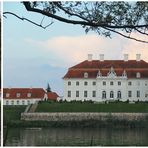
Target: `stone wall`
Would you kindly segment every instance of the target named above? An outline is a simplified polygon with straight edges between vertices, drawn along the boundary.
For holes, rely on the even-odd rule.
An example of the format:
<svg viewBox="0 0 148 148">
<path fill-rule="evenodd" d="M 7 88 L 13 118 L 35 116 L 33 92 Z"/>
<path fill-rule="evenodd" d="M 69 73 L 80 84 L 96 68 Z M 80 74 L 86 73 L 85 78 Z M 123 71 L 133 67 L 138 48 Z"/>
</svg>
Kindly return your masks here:
<svg viewBox="0 0 148 148">
<path fill-rule="evenodd" d="M 138 120 L 136 121 L 145 120 L 147 117 L 148 119 L 148 113 L 60 113 L 62 112 L 58 113 L 25 113 L 25 112 L 21 114 L 21 120 L 32 121 L 75 121 L 92 120 L 97 120 L 104 121 L 109 119 L 122 120 L 133 121 Z"/>
</svg>

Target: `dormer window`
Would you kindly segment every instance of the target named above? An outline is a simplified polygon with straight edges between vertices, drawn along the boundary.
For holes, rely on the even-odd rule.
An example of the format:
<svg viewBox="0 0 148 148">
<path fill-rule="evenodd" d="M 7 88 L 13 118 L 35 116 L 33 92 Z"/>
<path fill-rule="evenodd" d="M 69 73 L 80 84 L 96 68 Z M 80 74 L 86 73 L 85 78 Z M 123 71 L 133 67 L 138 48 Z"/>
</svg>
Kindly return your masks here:
<svg viewBox="0 0 148 148">
<path fill-rule="evenodd" d="M 84 78 L 88 78 L 88 73 L 86 71 L 84 74 Z"/>
<path fill-rule="evenodd" d="M 116 77 L 116 74 L 113 67 L 112 66 L 108 74 L 107 75 L 107 76 L 112 78 Z"/>
<path fill-rule="evenodd" d="M 20 97 L 20 93 L 16 93 L 16 97 Z"/>
<path fill-rule="evenodd" d="M 6 93 L 6 97 L 9 97 L 11 95 L 8 93 Z"/>
<path fill-rule="evenodd" d="M 27 97 L 31 97 L 31 93 L 27 93 Z"/>
<path fill-rule="evenodd" d="M 140 78 L 140 73 L 138 71 L 136 74 L 137 79 L 138 78 Z"/>
<path fill-rule="evenodd" d="M 122 75 L 122 77 L 127 77 L 127 76 L 125 69 Z"/>
<path fill-rule="evenodd" d="M 97 74 L 97 77 L 101 77 L 102 75 L 100 71 L 100 69 Z"/>
</svg>

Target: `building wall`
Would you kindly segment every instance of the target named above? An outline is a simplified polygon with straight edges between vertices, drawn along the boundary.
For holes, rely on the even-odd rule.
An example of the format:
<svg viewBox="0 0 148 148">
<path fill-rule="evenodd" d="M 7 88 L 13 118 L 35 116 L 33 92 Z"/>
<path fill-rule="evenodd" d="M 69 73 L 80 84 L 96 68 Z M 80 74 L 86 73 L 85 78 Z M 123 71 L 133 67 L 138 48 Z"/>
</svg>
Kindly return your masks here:
<svg viewBox="0 0 148 148">
<path fill-rule="evenodd" d="M 37 99 L 39 98 L 35 99 L 4 99 L 3 101 L 3 105 L 27 105 L 37 103 L 35 102 L 39 101 L 43 99 Z"/>
<path fill-rule="evenodd" d="M 118 99 L 117 96 L 117 92 L 120 91 L 121 93 L 121 101 L 126 101 L 128 98 L 130 102 L 131 101 L 138 101 L 136 100 L 143 101 L 148 101 L 148 79 L 129 79 L 121 77 L 111 78 L 103 77 L 105 78 L 98 78 L 94 79 L 86 78 L 79 79 L 75 78 L 71 79 L 64 79 L 64 99 L 68 100 L 66 101 L 76 100 L 80 100 L 84 101 L 85 100 L 91 100 L 101 102 L 101 101 L 110 100 L 114 100 Z M 102 91 L 106 91 L 106 99 L 102 99 Z M 110 96 L 110 92 L 113 91 L 114 93 L 114 98 L 111 99 Z M 132 92 L 132 96 L 130 98 L 128 95 L 128 91 L 130 91 Z M 92 96 L 92 92 L 95 91 L 96 91 L 96 96 L 94 97 Z M 71 97 L 68 97 L 68 91 L 71 91 Z M 76 97 L 76 91 L 79 91 L 79 97 Z M 87 91 L 87 97 L 84 97 L 84 91 Z M 137 97 L 137 91 L 140 91 L 140 97 Z M 106 83 L 106 85 L 103 85 L 103 81 L 107 82 Z M 91 84 L 96 81 L 96 85 Z M 113 85 L 110 85 L 111 80 L 113 83 Z M 119 80 L 121 83 L 121 85 L 118 85 Z M 131 84 L 133 85 L 128 85 L 129 82 L 133 83 Z M 71 85 L 68 85 L 68 82 L 71 82 Z M 76 85 L 76 82 L 79 82 L 79 85 Z M 85 82 L 89 83 L 86 85 L 84 85 Z"/>
</svg>

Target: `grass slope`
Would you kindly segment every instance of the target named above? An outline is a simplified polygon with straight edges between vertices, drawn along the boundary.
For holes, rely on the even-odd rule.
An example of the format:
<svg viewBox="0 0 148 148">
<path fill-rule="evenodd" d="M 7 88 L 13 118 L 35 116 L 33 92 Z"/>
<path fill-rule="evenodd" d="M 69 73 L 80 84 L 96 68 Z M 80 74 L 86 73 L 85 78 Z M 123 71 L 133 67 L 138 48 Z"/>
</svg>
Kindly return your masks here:
<svg viewBox="0 0 148 148">
<path fill-rule="evenodd" d="M 55 102 L 42 102 L 40 103 L 39 103 L 37 108 L 36 111 L 37 112 L 148 112 L 148 104 L 142 103 L 133 104 L 123 103 L 118 103 L 100 104 L 95 104 L 86 102 L 82 103 L 78 103 L 70 102 L 72 103 L 66 102 L 59 103 Z"/>
<path fill-rule="evenodd" d="M 24 111 L 26 107 L 27 106 L 4 106 L 3 109 L 4 115 L 3 119 L 4 117 L 4 124 L 7 124 L 8 122 L 15 121 L 19 121 L 21 116 L 21 113 L 24 112 Z"/>
</svg>

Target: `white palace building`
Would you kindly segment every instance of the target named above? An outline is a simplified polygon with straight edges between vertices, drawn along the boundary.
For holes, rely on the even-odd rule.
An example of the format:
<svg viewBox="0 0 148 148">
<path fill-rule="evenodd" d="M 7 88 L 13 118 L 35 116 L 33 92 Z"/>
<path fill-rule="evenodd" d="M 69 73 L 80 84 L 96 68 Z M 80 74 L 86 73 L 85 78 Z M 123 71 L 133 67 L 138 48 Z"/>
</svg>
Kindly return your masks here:
<svg viewBox="0 0 148 148">
<path fill-rule="evenodd" d="M 75 100 L 90 100 L 99 102 L 106 101 L 113 101 L 115 100 L 126 101 L 128 100 L 132 102 L 137 101 L 148 101 L 148 63 L 145 61 L 140 59 L 141 54 L 136 54 L 136 60 L 128 60 L 128 54 L 124 54 L 124 60 L 104 60 L 104 55 L 100 53 L 100 59 L 98 60 L 93 60 L 92 58 L 92 54 L 88 54 L 88 59 L 68 69 L 68 71 L 64 77 L 63 76 L 64 84 L 64 99 L 68 101 Z"/>
</svg>

